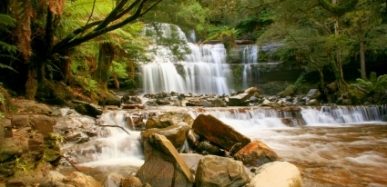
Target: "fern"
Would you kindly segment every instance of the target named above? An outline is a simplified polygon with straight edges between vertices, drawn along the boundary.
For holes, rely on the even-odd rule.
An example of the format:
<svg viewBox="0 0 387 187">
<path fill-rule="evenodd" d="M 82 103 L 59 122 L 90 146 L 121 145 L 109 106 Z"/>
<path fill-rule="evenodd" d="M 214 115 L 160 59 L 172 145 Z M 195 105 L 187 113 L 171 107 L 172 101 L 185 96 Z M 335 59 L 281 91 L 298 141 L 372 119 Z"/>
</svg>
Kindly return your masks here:
<svg viewBox="0 0 387 187">
<path fill-rule="evenodd" d="M 384 92 L 387 88 L 387 74 L 382 75 L 378 77 L 377 77 L 375 72 L 371 72 L 368 80 L 365 80 L 360 78 L 356 79 L 356 83 L 352 85 L 357 86 L 358 86 L 362 88 L 370 93 L 380 94 Z"/>
</svg>

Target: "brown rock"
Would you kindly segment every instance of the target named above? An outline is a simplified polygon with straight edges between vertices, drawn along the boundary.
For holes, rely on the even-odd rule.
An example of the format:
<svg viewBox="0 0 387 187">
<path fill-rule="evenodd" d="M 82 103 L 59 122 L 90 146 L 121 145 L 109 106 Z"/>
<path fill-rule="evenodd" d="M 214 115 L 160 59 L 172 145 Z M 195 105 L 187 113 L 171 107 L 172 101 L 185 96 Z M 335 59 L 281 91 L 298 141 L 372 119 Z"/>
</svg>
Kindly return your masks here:
<svg viewBox="0 0 387 187">
<path fill-rule="evenodd" d="M 181 122 L 185 122 L 189 125 L 191 126 L 193 123 L 194 119 L 188 113 L 182 112 L 167 112 L 165 113 L 160 115 L 149 117 L 149 118 L 146 123 L 145 127 L 146 129 L 155 128 L 164 128 L 173 125 L 177 125 Z"/>
<path fill-rule="evenodd" d="M 181 157 L 170 141 L 162 135 L 156 134 L 152 134 L 148 140 L 144 144 L 144 150 L 145 162 L 137 172 L 136 177 L 140 178 L 143 183 L 148 183 L 152 186 L 159 186 L 192 187 L 194 182 L 193 176 L 188 166 Z"/>
<path fill-rule="evenodd" d="M 55 125 L 56 121 L 52 118 L 48 116 L 44 115 L 33 115 L 30 120 L 31 120 L 31 124 L 32 128 L 36 130 L 40 133 L 45 137 L 49 136 L 49 134 L 53 132 L 53 126 Z"/>
<path fill-rule="evenodd" d="M 74 172 L 65 180 L 69 182 L 68 183 L 78 187 L 78 186 L 81 187 L 102 187 L 102 185 L 100 183 L 90 176 L 84 174 L 80 172 Z"/>
<path fill-rule="evenodd" d="M 121 179 L 121 183 L 120 187 L 142 187 L 143 185 L 140 179 L 136 177 L 132 176 L 131 176 Z"/>
<path fill-rule="evenodd" d="M 208 155 L 203 157 L 199 162 L 196 173 L 195 178 L 195 185 L 199 187 L 200 186 L 224 187 L 222 186 L 236 187 L 243 186 L 249 182 L 249 177 L 244 167 L 242 162 L 233 160 L 232 158 L 221 157 L 212 155 Z"/>
<path fill-rule="evenodd" d="M 236 131 L 235 129 L 216 118 L 211 115 L 200 114 L 195 120 L 192 127 L 195 133 L 199 134 L 212 143 L 217 145 L 227 150 L 229 150 L 233 153 L 237 152 L 241 148 L 248 144 L 251 140 L 247 137 Z"/>
<path fill-rule="evenodd" d="M 148 129 L 144 131 L 141 133 L 142 137 L 146 139 L 150 137 L 152 134 L 157 133 L 163 135 L 173 144 L 175 148 L 179 148 L 183 145 L 185 140 L 186 140 L 187 136 L 188 133 L 191 128 L 190 126 L 183 122 L 182 122 L 178 125 L 168 126 L 168 127 L 160 129 L 156 128 Z"/>
<path fill-rule="evenodd" d="M 268 146 L 264 143 L 258 140 L 254 140 L 240 150 L 235 154 L 234 158 L 241 161 L 247 166 L 260 166 L 266 163 L 271 162 L 278 160 L 278 155 Z"/>
<path fill-rule="evenodd" d="M 12 127 L 17 128 L 15 129 L 19 129 L 30 125 L 29 122 L 30 122 L 29 117 L 29 115 L 13 115 L 11 121 Z"/>
</svg>

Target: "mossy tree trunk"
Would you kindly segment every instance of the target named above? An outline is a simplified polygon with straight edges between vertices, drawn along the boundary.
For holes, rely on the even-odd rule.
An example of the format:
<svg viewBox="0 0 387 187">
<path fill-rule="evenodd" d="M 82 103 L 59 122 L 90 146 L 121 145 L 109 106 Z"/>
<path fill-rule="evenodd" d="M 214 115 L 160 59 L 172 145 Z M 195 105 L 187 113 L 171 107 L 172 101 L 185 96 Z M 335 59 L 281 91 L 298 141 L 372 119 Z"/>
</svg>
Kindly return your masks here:
<svg viewBox="0 0 387 187">
<path fill-rule="evenodd" d="M 109 79 L 109 70 L 114 58 L 114 47 L 109 43 L 102 43 L 104 44 L 100 44 L 99 48 L 98 65 L 96 70 L 93 76 L 94 80 L 96 80 L 98 82 L 102 89 L 106 91 Z"/>
</svg>

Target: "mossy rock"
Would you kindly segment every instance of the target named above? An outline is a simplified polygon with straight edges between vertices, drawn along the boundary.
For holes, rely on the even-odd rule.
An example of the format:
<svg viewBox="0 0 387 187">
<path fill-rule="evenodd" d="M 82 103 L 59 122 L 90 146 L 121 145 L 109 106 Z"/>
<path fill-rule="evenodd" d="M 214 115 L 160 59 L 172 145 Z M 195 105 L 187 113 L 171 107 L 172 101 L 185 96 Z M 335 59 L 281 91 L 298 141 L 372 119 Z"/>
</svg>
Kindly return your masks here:
<svg viewBox="0 0 387 187">
<path fill-rule="evenodd" d="M 62 82 L 52 81 L 45 80 L 40 84 L 39 85 L 37 93 L 35 97 L 36 100 L 39 101 L 50 104 L 63 105 L 69 105 L 70 102 L 73 98 L 73 94 L 71 88 Z"/>
</svg>

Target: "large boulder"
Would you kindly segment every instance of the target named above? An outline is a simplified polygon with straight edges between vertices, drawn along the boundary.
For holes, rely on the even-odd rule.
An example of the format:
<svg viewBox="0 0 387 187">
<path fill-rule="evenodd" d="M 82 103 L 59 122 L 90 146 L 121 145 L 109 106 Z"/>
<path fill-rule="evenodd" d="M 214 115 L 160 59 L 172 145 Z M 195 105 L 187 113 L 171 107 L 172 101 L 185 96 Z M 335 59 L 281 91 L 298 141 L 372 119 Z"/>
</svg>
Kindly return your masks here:
<svg viewBox="0 0 387 187">
<path fill-rule="evenodd" d="M 237 131 L 232 127 L 224 123 L 218 119 L 211 115 L 201 114 L 195 119 L 192 128 L 196 134 L 202 136 L 209 141 L 233 153 L 237 152 L 241 148 L 251 142 L 251 140 Z"/>
<path fill-rule="evenodd" d="M 49 136 L 50 134 L 54 132 L 54 130 L 53 128 L 56 123 L 56 121 L 54 118 L 44 115 L 33 115 L 30 119 L 32 128 L 43 135 L 45 137 Z"/>
<path fill-rule="evenodd" d="M 142 138 L 146 139 L 150 137 L 152 134 L 157 133 L 165 136 L 175 147 L 176 148 L 180 148 L 184 143 L 187 137 L 187 135 L 189 131 L 191 128 L 188 124 L 184 122 L 180 122 L 178 125 L 174 125 L 166 127 L 161 129 L 157 128 L 148 129 L 142 132 L 141 133 Z"/>
<path fill-rule="evenodd" d="M 19 129 L 25 127 L 29 126 L 30 124 L 30 122 L 29 115 L 12 115 L 11 123 L 13 128 Z"/>
<path fill-rule="evenodd" d="M 226 186 L 231 187 L 236 187 L 243 186 L 249 182 L 249 177 L 242 162 L 229 158 L 216 156 L 212 155 L 208 155 L 203 157 L 199 162 L 195 177 L 195 185 L 199 187 L 205 186 L 218 187 L 222 187 Z"/>
<path fill-rule="evenodd" d="M 247 89 L 242 93 L 229 97 L 229 100 L 228 105 L 231 106 L 244 106 L 248 104 L 248 102 L 247 102 L 250 98 L 251 97 L 256 94 L 262 94 L 262 93 L 258 88 L 254 87 L 251 87 Z"/>
<path fill-rule="evenodd" d="M 137 172 L 136 177 L 140 178 L 143 183 L 148 183 L 152 186 L 163 186 L 188 187 L 192 187 L 194 182 L 193 176 L 188 166 L 181 157 L 173 145 L 165 136 L 157 134 L 152 134 L 149 139 L 144 142 L 144 150 L 145 162 Z"/>
<path fill-rule="evenodd" d="M 12 139 L 5 139 L 5 140 L 0 147 L 0 163 L 3 162 L 11 160 L 13 160 L 17 157 L 20 157 L 22 154 L 22 146 L 16 141 Z"/>
<path fill-rule="evenodd" d="M 258 140 L 254 140 L 237 152 L 234 156 L 235 159 L 238 160 L 242 161 L 246 166 L 260 166 L 266 163 L 271 162 L 278 160 L 278 155 L 268 146 L 264 143 Z"/>
<path fill-rule="evenodd" d="M 265 164 L 258 168 L 254 173 L 254 177 L 252 177 L 250 182 L 249 187 L 302 187 L 302 181 L 301 174 L 296 166 L 290 163 L 286 162 L 275 161 L 270 163 Z"/>
<path fill-rule="evenodd" d="M 153 116 L 148 119 L 145 126 L 146 129 L 155 128 L 164 128 L 173 125 L 177 125 L 181 122 L 185 122 L 189 125 L 191 126 L 193 123 L 194 119 L 188 113 L 184 112 L 166 112 L 166 113 L 159 115 Z"/>
<path fill-rule="evenodd" d="M 18 110 L 19 114 L 37 114 L 46 115 L 50 115 L 52 114 L 52 110 L 45 104 L 35 102 L 37 101 L 28 100 L 24 100 L 18 99 L 17 101 L 13 102 L 13 103 Z"/>
</svg>

